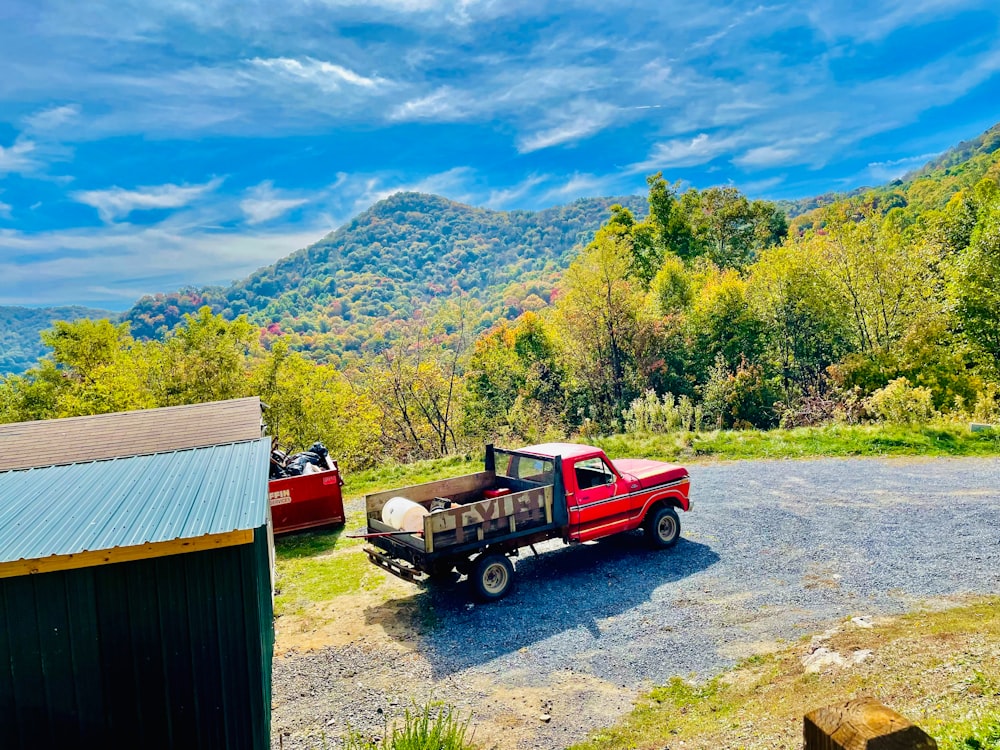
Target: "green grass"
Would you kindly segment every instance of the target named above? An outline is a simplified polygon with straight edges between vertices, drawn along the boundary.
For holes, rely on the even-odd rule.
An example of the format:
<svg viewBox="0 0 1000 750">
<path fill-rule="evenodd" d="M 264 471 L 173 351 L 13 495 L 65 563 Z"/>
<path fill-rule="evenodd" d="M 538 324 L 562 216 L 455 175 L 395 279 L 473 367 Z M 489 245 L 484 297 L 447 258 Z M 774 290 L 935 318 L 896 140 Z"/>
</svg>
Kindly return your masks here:
<svg viewBox="0 0 1000 750">
<path fill-rule="evenodd" d="M 1000 605 L 996 597 L 942 611 L 914 613 L 867 631 L 846 625 L 824 645 L 845 654 L 865 648 L 874 653 L 863 665 L 821 674 L 805 674 L 800 661 L 805 648 L 801 644 L 775 653 L 749 658 L 732 670 L 698 685 L 676 678 L 642 696 L 630 713 L 614 726 L 598 730 L 572 750 L 627 750 L 668 747 L 705 748 L 728 747 L 772 748 L 793 746 L 801 741 L 802 717 L 811 710 L 861 696 L 872 696 L 906 716 L 938 741 L 940 750 L 1000 750 Z"/>
<path fill-rule="evenodd" d="M 971 718 L 942 724 L 934 734 L 937 741 L 939 750 L 1000 750 L 1000 713 L 986 716 L 975 716 Z"/>
<path fill-rule="evenodd" d="M 594 443 L 605 450 L 611 457 L 645 457 L 676 461 L 708 458 L 721 459 L 742 459 L 871 456 L 987 456 L 1000 455 L 1000 430 L 973 432 L 966 426 L 948 422 L 920 426 L 868 425 L 832 425 L 812 428 L 780 429 L 765 431 L 717 431 L 669 434 L 619 435 L 594 439 Z"/>
<path fill-rule="evenodd" d="M 453 708 L 430 704 L 418 711 L 406 710 L 402 721 L 388 727 L 380 739 L 373 740 L 356 731 L 349 731 L 343 745 L 344 750 L 471 750 L 475 747 L 468 732 L 470 719 L 461 719 L 455 712 Z"/>
<path fill-rule="evenodd" d="M 309 605 L 332 600 L 338 596 L 365 590 L 369 591 L 377 589 L 384 580 L 384 574 L 369 562 L 366 556 L 355 549 L 339 553 L 297 557 L 287 557 L 278 561 L 278 593 L 275 597 L 275 614 L 282 615 L 302 613 Z"/>
</svg>

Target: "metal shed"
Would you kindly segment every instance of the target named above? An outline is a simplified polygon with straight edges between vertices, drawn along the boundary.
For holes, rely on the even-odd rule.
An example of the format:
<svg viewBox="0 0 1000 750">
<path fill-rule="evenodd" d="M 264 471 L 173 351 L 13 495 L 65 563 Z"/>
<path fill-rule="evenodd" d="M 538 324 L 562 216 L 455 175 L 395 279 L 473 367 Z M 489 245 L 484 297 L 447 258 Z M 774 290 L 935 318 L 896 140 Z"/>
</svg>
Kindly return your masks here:
<svg viewBox="0 0 1000 750">
<path fill-rule="evenodd" d="M 0 748 L 90 747 L 195 748 L 269 748 L 271 664 L 273 641 L 270 517 L 267 498 L 268 441 L 260 437 L 258 404 L 254 438 L 214 445 L 189 436 L 199 446 L 165 451 L 161 439 L 144 455 L 92 458 L 63 463 L 50 453 L 52 466 L 0 470 L 0 718 Z M 219 406 L 205 405 L 185 417 L 193 422 Z M 0 432 L 0 455 L 10 463 L 9 443 Z M 98 423 L 118 436 L 113 421 L 104 416 Z M 245 408 L 244 434 L 251 432 L 251 408 Z M 43 431 L 68 420 L 56 420 L 33 428 Z"/>
</svg>

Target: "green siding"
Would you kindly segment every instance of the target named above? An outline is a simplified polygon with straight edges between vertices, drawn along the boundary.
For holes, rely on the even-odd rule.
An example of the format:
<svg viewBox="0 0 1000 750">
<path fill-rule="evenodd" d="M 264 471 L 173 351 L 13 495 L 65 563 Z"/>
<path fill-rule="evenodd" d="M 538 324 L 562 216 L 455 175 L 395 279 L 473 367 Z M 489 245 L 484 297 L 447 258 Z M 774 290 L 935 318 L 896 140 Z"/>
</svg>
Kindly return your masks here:
<svg viewBox="0 0 1000 750">
<path fill-rule="evenodd" d="M 0 717 L 0 748 L 75 747 L 200 748 L 270 748 L 270 692 L 273 625 L 266 529 L 258 528 L 252 544 L 131 562 L 0 580 Z"/>
</svg>

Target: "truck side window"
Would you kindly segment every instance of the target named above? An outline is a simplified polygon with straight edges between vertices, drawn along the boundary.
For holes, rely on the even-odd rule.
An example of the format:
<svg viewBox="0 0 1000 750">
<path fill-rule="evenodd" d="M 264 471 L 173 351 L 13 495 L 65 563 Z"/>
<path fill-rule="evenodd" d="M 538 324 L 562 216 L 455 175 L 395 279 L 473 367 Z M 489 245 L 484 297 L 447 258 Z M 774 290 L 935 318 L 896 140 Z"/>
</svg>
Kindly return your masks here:
<svg viewBox="0 0 1000 750">
<path fill-rule="evenodd" d="M 604 462 L 598 457 L 577 461 L 574 465 L 574 470 L 578 487 L 581 490 L 612 484 L 615 478 Z"/>
</svg>

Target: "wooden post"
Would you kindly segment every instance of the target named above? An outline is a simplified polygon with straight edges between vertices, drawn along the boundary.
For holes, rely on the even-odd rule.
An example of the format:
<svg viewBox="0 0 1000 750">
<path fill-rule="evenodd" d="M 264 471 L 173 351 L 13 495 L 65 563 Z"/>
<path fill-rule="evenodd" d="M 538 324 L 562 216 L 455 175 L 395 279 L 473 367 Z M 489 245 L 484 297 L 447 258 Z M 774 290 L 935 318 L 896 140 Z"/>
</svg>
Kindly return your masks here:
<svg viewBox="0 0 1000 750">
<path fill-rule="evenodd" d="M 804 721 L 804 750 L 936 750 L 937 746 L 933 738 L 902 716 L 872 698 L 861 698 L 815 710 L 806 715 Z"/>
</svg>

